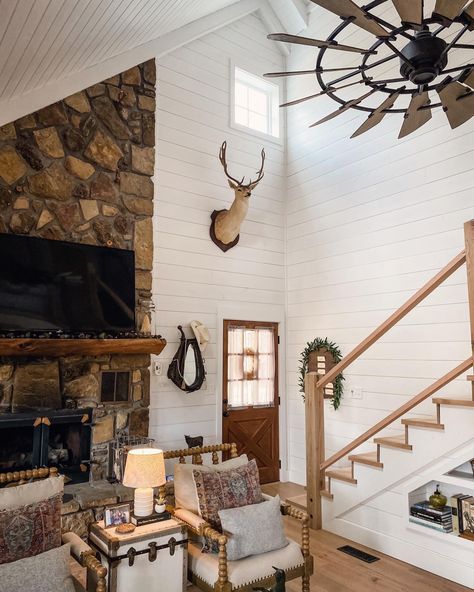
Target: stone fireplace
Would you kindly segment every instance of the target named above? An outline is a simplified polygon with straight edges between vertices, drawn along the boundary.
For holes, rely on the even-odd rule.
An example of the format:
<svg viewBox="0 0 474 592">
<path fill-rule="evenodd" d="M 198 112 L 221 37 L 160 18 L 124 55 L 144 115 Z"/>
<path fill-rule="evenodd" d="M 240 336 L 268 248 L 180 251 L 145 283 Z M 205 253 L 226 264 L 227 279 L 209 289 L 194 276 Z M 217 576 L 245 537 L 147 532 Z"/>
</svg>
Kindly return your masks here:
<svg viewBox="0 0 474 592">
<path fill-rule="evenodd" d="M 155 131 L 155 62 L 150 60 L 0 128 L 0 232 L 21 234 L 57 240 L 135 250 L 136 268 L 136 308 L 137 330 L 150 333 L 150 326 L 153 248 L 153 187 Z M 36 430 L 31 437 L 41 438 L 42 447 L 24 453 L 42 464 L 53 455 L 64 455 L 80 432 L 70 426 L 71 434 L 59 433 L 55 428 L 59 416 L 71 419 L 91 413 L 82 439 L 88 439 L 90 450 L 81 449 L 81 455 L 87 452 L 90 462 L 86 472 L 93 482 L 103 480 L 107 473 L 108 445 L 117 435 L 148 436 L 150 378 L 149 373 L 150 355 L 130 354 L 125 349 L 121 354 L 93 356 L 72 356 L 48 358 L 16 357 L 0 357 L 0 444 L 2 428 L 15 418 L 44 418 L 52 423 L 48 430 Z M 115 397 L 105 388 L 114 372 L 127 375 L 126 389 L 122 385 L 119 398 Z M 44 439 L 55 430 L 58 449 Z"/>
</svg>

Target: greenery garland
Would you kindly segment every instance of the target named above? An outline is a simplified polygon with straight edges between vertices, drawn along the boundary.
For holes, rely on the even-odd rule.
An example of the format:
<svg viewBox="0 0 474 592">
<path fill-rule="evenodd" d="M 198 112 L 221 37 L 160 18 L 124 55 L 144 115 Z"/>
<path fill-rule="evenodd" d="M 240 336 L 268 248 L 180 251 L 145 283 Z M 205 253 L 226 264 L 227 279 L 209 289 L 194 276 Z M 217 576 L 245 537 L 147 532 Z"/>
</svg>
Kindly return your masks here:
<svg viewBox="0 0 474 592">
<path fill-rule="evenodd" d="M 300 375 L 299 382 L 300 390 L 303 394 L 303 400 L 304 398 L 304 392 L 305 376 L 308 371 L 309 356 L 311 352 L 322 349 L 327 350 L 332 356 L 335 363 L 342 361 L 342 355 L 340 349 L 335 343 L 328 340 L 328 338 L 316 338 L 311 342 L 307 342 L 307 344 L 301 355 L 300 362 Z M 343 382 L 345 379 L 341 372 L 333 381 L 333 396 L 331 399 L 331 404 L 336 411 L 340 405 L 343 392 Z"/>
</svg>

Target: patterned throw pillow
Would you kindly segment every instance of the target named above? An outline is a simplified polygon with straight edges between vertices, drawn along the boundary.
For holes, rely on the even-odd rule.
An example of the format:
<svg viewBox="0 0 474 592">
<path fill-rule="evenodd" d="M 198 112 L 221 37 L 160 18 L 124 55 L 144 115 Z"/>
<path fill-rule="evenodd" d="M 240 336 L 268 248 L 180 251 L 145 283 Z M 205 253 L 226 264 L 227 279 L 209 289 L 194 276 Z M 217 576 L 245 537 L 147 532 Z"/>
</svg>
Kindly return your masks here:
<svg viewBox="0 0 474 592">
<path fill-rule="evenodd" d="M 57 547 L 61 546 L 61 508 L 62 494 L 57 494 L 49 498 L 20 508 L 0 510 L 0 564 L 9 563 L 24 558 L 34 556 Z"/>
<path fill-rule="evenodd" d="M 231 470 L 219 472 L 206 472 L 197 470 L 193 471 L 198 497 L 200 514 L 214 529 L 221 530 L 221 524 L 218 512 L 224 509 L 240 507 L 261 502 L 263 498 L 260 485 L 258 468 L 255 460 L 251 460 L 247 465 Z"/>
</svg>

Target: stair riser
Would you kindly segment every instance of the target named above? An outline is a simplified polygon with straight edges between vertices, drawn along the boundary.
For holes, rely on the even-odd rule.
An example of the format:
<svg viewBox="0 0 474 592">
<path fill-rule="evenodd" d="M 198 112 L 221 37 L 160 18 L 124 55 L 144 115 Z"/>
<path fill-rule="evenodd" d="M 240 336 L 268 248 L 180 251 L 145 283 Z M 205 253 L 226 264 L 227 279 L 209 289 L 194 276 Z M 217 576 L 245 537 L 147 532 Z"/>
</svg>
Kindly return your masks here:
<svg viewBox="0 0 474 592">
<path fill-rule="evenodd" d="M 332 491 L 334 498 L 329 515 L 335 517 L 368 499 L 392 485 L 417 473 L 431 463 L 438 460 L 441 450 L 443 455 L 473 439 L 474 409 L 467 408 L 462 414 L 457 408 L 447 408 L 442 411 L 446 427 L 445 431 L 409 428 L 410 442 L 413 446 L 413 451 L 408 451 L 382 447 L 381 452 L 381 460 L 384 464 L 384 471 L 360 465 L 355 466 L 355 476 L 358 480 L 358 485 L 354 486 L 344 483 L 334 481 Z"/>
</svg>

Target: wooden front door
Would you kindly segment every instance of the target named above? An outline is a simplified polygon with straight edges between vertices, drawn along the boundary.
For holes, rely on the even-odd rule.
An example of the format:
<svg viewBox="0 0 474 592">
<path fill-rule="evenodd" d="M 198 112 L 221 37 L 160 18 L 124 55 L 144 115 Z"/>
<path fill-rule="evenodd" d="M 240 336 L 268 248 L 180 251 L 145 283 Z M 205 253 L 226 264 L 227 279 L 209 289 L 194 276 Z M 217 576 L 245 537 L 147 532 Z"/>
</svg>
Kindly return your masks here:
<svg viewBox="0 0 474 592">
<path fill-rule="evenodd" d="M 259 468 L 261 484 L 279 481 L 279 405 L 278 382 L 278 323 L 224 320 L 223 397 L 223 442 L 236 442 L 240 454 L 246 453 L 250 459 L 255 459 Z"/>
</svg>

